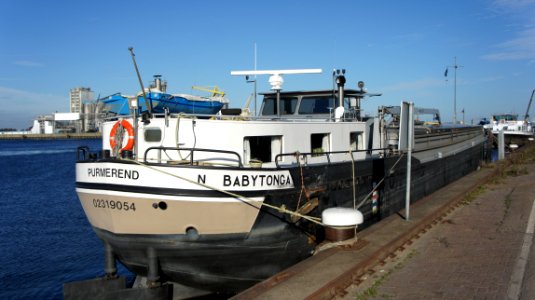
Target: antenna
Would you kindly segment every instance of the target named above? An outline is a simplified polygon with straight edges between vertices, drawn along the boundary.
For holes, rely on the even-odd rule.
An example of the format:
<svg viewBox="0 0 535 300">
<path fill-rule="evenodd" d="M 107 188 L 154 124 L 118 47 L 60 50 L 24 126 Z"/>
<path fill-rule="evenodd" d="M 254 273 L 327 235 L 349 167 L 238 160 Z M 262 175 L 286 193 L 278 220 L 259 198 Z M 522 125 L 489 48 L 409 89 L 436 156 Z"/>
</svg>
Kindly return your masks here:
<svg viewBox="0 0 535 300">
<path fill-rule="evenodd" d="M 256 118 L 257 114 L 257 85 L 256 74 L 253 83 L 254 81 L 254 115 Z M 254 46 L 254 69 L 256 72 L 257 68 L 257 45 L 255 41 Z"/>
<path fill-rule="evenodd" d="M 149 101 L 147 99 L 145 91 L 143 84 L 137 65 L 135 58 L 135 55 L 133 51 L 133 47 L 129 47 L 128 49 L 129 49 L 137 75 L 141 88 L 143 95 L 147 108 L 149 116 L 152 116 L 152 102 L 149 103 Z"/>
<path fill-rule="evenodd" d="M 261 70 L 239 71 L 231 71 L 231 75 L 237 76 L 264 75 L 271 75 L 268 81 L 270 84 L 272 90 L 276 91 L 277 95 L 277 116 L 280 117 L 280 91 L 284 82 L 282 75 L 291 74 L 313 74 L 322 73 L 322 69 L 293 69 L 289 70 Z"/>
<path fill-rule="evenodd" d="M 281 75 L 292 74 L 307 74 L 322 73 L 322 69 L 295 69 L 293 70 L 262 70 L 240 71 L 231 71 L 231 75 L 237 76 L 258 75 L 270 75 L 269 82 L 273 90 L 281 90 L 283 85 L 284 81 Z"/>
</svg>

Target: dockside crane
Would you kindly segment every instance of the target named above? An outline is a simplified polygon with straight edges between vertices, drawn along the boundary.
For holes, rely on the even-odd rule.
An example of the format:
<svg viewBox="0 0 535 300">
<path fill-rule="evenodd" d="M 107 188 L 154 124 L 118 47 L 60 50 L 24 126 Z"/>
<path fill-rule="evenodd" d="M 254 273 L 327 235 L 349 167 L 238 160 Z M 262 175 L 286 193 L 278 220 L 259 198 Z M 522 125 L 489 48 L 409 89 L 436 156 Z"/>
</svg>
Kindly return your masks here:
<svg viewBox="0 0 535 300">
<path fill-rule="evenodd" d="M 533 98 L 535 93 L 535 88 L 533 91 L 530 99 L 528 105 L 524 118 L 525 123 L 526 122 L 529 122 L 529 113 Z"/>
<path fill-rule="evenodd" d="M 202 86 L 192 86 L 192 89 L 194 89 L 211 93 L 212 95 L 210 96 L 214 97 L 218 97 L 216 96 L 224 97 L 225 96 L 225 92 L 221 90 L 216 86 L 210 86 L 206 87 Z"/>
</svg>

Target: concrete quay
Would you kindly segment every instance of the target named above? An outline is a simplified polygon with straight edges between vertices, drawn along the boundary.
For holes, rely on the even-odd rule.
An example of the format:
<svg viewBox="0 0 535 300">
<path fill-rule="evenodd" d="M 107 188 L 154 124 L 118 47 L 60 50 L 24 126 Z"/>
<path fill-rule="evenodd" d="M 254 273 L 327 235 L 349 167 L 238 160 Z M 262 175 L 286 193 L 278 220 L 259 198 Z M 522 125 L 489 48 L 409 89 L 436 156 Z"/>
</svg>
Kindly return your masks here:
<svg viewBox="0 0 535 300">
<path fill-rule="evenodd" d="M 322 251 L 306 260 L 233 297 L 235 299 L 535 299 L 535 247 L 532 240 L 535 223 L 535 150 L 531 144 L 505 162 L 484 167 L 454 182 L 412 205 L 408 222 L 403 218 L 404 212 L 389 217 L 358 233 L 358 242 Z"/>
<path fill-rule="evenodd" d="M 533 236 L 535 221 L 535 165 L 532 157 L 530 162 L 509 167 L 509 176 L 497 178 L 479 189 L 477 197 L 466 200 L 426 234 L 421 237 L 394 258 L 372 269 L 360 285 L 351 287 L 342 299 L 527 299 L 535 299 L 535 246 L 533 246 Z"/>
<path fill-rule="evenodd" d="M 68 133 L 46 134 L 0 134 L 0 140 L 47 140 L 68 139 L 97 139 L 101 138 L 102 134 L 98 132 L 94 133 Z"/>
</svg>

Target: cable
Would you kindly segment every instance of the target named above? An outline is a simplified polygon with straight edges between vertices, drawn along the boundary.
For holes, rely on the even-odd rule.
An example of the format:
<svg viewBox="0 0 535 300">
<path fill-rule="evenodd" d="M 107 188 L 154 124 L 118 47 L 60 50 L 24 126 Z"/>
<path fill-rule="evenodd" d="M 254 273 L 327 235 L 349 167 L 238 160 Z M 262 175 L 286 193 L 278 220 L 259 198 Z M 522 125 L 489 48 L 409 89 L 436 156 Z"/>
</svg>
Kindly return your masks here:
<svg viewBox="0 0 535 300">
<path fill-rule="evenodd" d="M 139 165 L 153 170 L 173 177 L 178 178 L 187 182 L 198 185 L 204 187 L 208 189 L 214 190 L 233 197 L 241 201 L 245 204 L 249 205 L 258 209 L 260 208 L 248 202 L 256 202 L 256 200 L 234 193 L 224 190 L 219 189 L 202 183 L 185 178 L 181 176 L 170 173 L 142 163 L 136 160 L 130 160 Z M 284 204 L 279 207 L 275 206 L 262 202 L 260 205 L 276 210 L 281 213 L 285 213 L 290 215 L 297 216 L 317 224 L 322 226 L 326 226 L 320 220 L 320 218 L 303 215 L 294 211 L 288 210 Z"/>
<path fill-rule="evenodd" d="M 399 158 L 395 163 L 389 170 L 387 174 L 385 174 L 385 175 L 365 198 L 357 205 L 356 209 L 359 209 L 369 198 L 378 188 L 381 184 L 396 166 L 401 160 L 405 154 L 406 153 L 402 153 Z"/>
</svg>

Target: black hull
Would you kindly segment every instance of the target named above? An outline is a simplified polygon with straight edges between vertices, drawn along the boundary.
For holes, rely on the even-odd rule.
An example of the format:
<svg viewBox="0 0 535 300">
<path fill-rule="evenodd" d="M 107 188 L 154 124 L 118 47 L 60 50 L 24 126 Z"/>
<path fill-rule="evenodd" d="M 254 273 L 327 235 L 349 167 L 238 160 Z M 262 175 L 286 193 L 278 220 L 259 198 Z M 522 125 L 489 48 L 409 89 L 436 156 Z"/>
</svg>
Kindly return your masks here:
<svg viewBox="0 0 535 300">
<path fill-rule="evenodd" d="M 115 235 L 109 232 L 96 229 L 97 236 L 111 245 L 119 260 L 130 270 L 137 275 L 146 276 L 148 271 L 147 249 L 151 247 L 155 249 L 158 257 L 161 279 L 165 281 L 169 280 L 200 289 L 228 293 L 233 293 L 259 282 L 269 276 L 292 265 L 309 256 L 314 247 L 309 241 L 307 237 L 298 233 L 281 230 L 278 232 L 287 232 L 287 239 L 281 239 L 280 235 L 265 236 L 261 238 L 236 235 L 219 235 L 215 237 L 200 238 L 194 241 L 183 235 L 159 236 L 145 236 Z"/>
<path fill-rule="evenodd" d="M 152 248 L 157 254 L 159 266 L 159 274 L 163 280 L 169 280 L 200 289 L 221 292 L 237 292 L 257 283 L 311 255 L 315 247 L 323 238 L 323 228 L 304 220 L 292 220 L 291 216 L 263 207 L 250 233 L 246 234 L 224 234 L 189 237 L 185 235 L 126 235 L 116 234 L 95 228 L 96 233 L 105 243 L 110 245 L 119 260 L 134 273 L 143 276 L 147 275 L 147 249 Z M 318 217 L 324 209 L 330 207 L 353 207 L 353 167 L 351 163 L 343 163 L 318 166 L 306 166 L 290 169 L 296 189 L 280 191 L 271 191 L 267 193 L 265 202 L 277 206 L 283 204 L 290 209 L 295 209 L 299 201 L 301 205 L 308 199 L 301 193 L 301 181 L 309 193 L 309 199 L 318 198 L 318 206 L 308 214 Z M 355 162 L 356 204 L 370 193 L 374 185 L 379 183 L 385 174 L 389 174 L 378 188 L 379 194 L 378 212 L 373 213 L 371 201 L 367 201 L 360 209 L 366 219 L 363 228 L 404 208 L 405 203 L 406 169 L 406 158 L 393 157 Z M 412 170 L 411 201 L 415 201 L 428 195 L 445 185 L 477 169 L 483 154 L 483 144 L 450 156 L 423 164 L 413 157 Z M 393 172 L 388 171 L 398 162 Z"/>
</svg>

